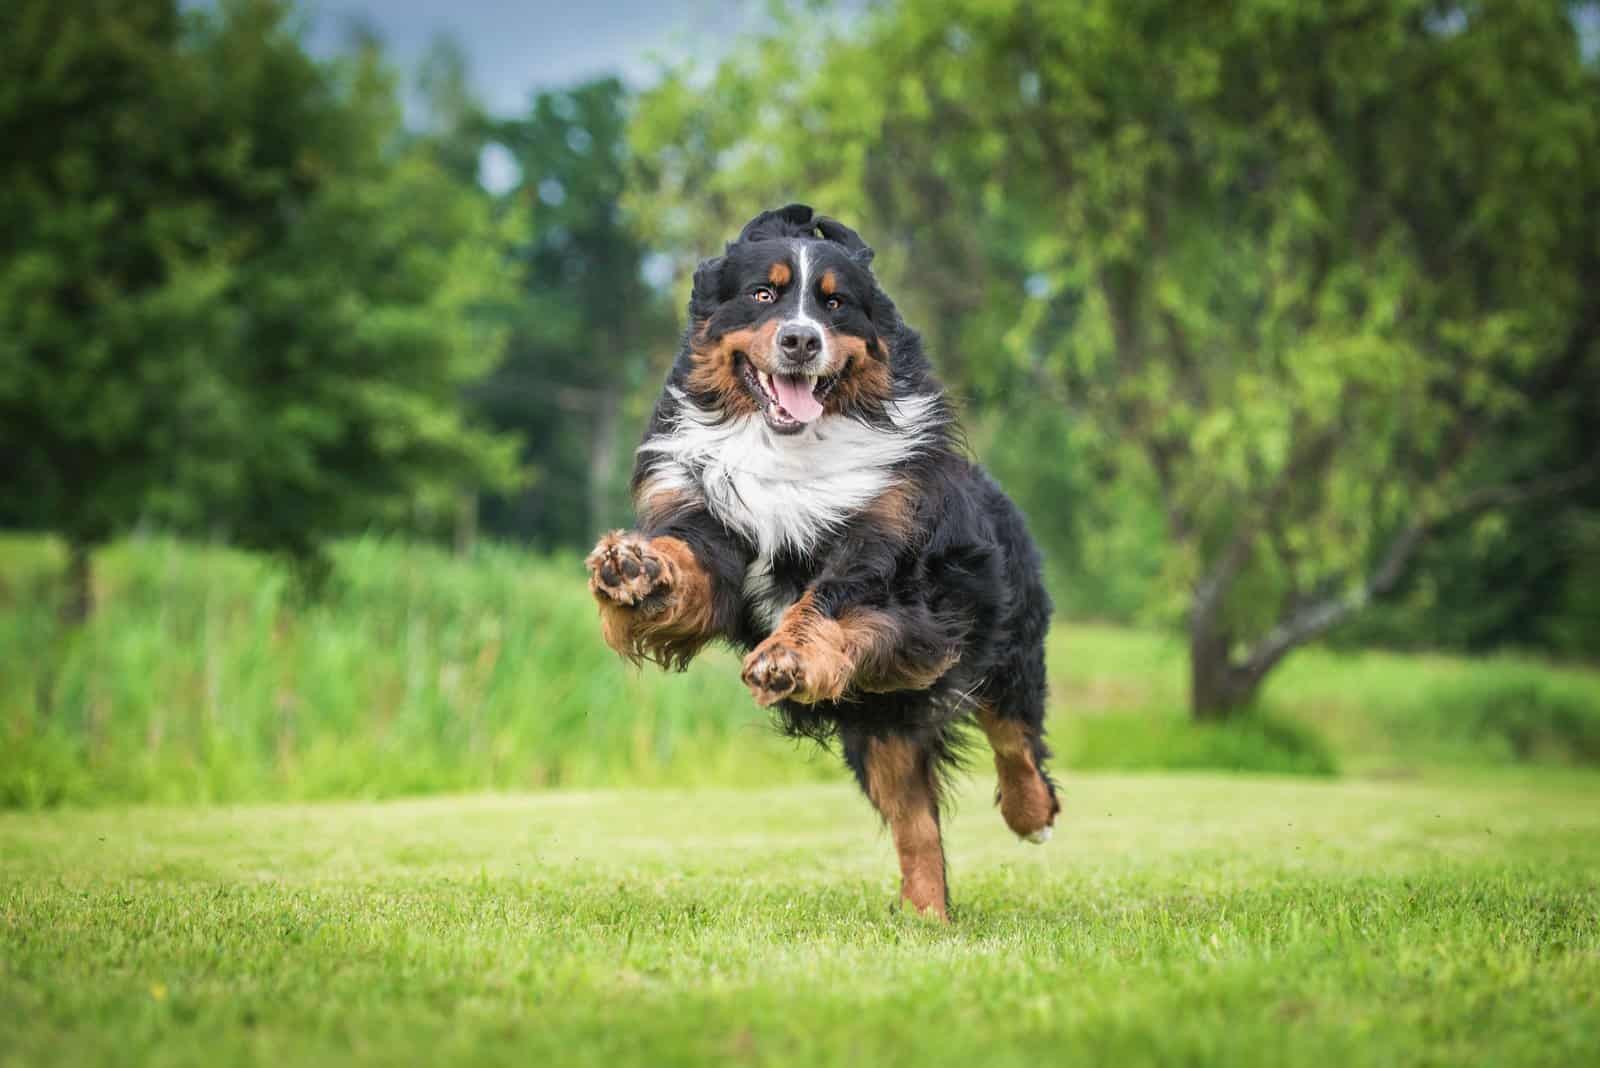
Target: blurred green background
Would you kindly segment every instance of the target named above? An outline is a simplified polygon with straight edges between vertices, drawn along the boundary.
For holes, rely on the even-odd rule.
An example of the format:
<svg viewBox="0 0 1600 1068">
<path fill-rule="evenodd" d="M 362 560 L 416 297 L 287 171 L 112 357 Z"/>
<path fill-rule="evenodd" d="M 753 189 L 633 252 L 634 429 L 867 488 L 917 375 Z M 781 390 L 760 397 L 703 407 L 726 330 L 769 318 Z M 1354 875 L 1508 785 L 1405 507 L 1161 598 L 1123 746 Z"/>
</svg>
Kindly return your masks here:
<svg viewBox="0 0 1600 1068">
<path fill-rule="evenodd" d="M 858 228 L 878 252 L 875 268 L 958 397 L 972 448 L 1021 504 L 1044 551 L 1061 616 L 1051 641 L 1052 729 L 1066 766 L 1404 775 L 1504 763 L 1600 765 L 1600 186 L 1600 4 L 1560 0 L 1038 4 L 984 0 L 717 8 L 689 3 L 495 15 L 478 5 L 430 23 L 409 3 L 311 9 L 276 0 L 11 0 L 0 17 L 0 805 L 351 796 L 585 784 L 748 784 L 839 776 L 835 762 L 773 736 L 720 651 L 679 677 L 632 673 L 600 643 L 579 560 L 599 531 L 627 523 L 631 452 L 677 345 L 689 271 L 757 211 L 799 199 Z"/>
</svg>

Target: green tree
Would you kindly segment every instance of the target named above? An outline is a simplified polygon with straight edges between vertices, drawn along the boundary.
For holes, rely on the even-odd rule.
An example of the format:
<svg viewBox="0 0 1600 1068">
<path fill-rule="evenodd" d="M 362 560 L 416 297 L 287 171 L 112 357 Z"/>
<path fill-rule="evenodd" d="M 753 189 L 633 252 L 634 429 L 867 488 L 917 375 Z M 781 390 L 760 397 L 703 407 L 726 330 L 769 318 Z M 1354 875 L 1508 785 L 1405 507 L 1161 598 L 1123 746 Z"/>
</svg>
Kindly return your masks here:
<svg viewBox="0 0 1600 1068">
<path fill-rule="evenodd" d="M 627 90 L 612 78 L 536 95 L 526 116 L 492 123 L 488 137 L 515 158 L 520 180 L 505 196 L 503 208 L 525 240 L 512 255 L 520 291 L 503 316 L 511 334 L 504 361 L 473 393 L 475 403 L 493 425 L 519 434 L 525 442 L 524 458 L 535 477 L 524 490 L 486 502 L 485 525 L 547 544 L 589 545 L 596 531 L 617 523 L 626 514 L 625 443 L 634 437 L 672 352 L 673 328 L 662 297 L 643 277 L 646 249 L 620 209 L 626 168 Z"/>
<path fill-rule="evenodd" d="M 1165 579 L 1190 635 L 1193 713 L 1215 719 L 1247 706 L 1281 658 L 1395 590 L 1431 539 L 1471 518 L 1570 496 L 1595 478 L 1593 433 L 1574 441 L 1572 428 L 1594 425 L 1596 397 L 1575 386 L 1600 355 L 1600 90 L 1563 5 L 1537 0 L 1470 6 L 1406 0 L 1300 5 L 1260 0 L 1219 8 L 1143 0 L 1101 0 L 1069 5 L 903 0 L 870 19 L 857 40 L 821 40 L 788 82 L 779 35 L 726 64 L 703 99 L 687 79 L 672 80 L 641 106 L 639 142 L 669 153 L 641 200 L 692 198 L 705 180 L 702 215 L 722 215 L 726 201 L 769 199 L 777 177 L 818 183 L 803 199 L 894 223 L 894 243 L 963 227 L 974 236 L 941 244 L 942 268 L 982 298 L 982 346 L 936 356 L 964 378 L 1053 397 L 1097 426 L 1104 463 L 1139 466 L 1157 490 L 1166 527 Z M 891 282 L 917 278 L 918 265 L 886 258 Z M 744 110 L 707 120 L 710 98 Z"/>
<path fill-rule="evenodd" d="M 889 283 L 898 305 L 924 336 L 944 379 L 962 402 L 970 441 L 1024 509 L 1057 585 L 1057 603 L 1067 612 L 1126 621 L 1143 614 L 1160 567 L 1159 511 L 1142 477 L 1096 492 L 1108 472 L 1130 466 L 1088 450 L 1092 427 L 1069 403 L 1043 352 L 1023 352 L 1028 334 L 1066 328 L 1072 307 L 1024 300 L 1040 279 L 1025 256 L 1039 228 L 1030 203 L 1011 201 L 993 188 L 994 162 L 973 151 L 951 152 L 951 140 L 993 138 L 973 128 L 962 101 L 928 90 L 914 56 L 897 50 L 898 13 L 857 37 L 849 20 L 815 19 L 812 5 L 780 13 L 773 34 L 744 43 L 706 80 L 692 70 L 671 71 L 639 99 L 630 129 L 632 174 L 626 204 L 651 247 L 670 253 L 674 274 L 685 283 L 693 267 L 762 206 L 806 201 L 859 225 L 875 247 L 874 270 Z"/>
<path fill-rule="evenodd" d="M 0 235 L 0 451 L 9 473 L 0 487 L 0 518 L 61 533 L 72 548 L 70 613 L 88 611 L 91 547 L 140 518 L 225 534 L 243 544 L 314 559 L 319 538 L 444 502 L 459 483 L 504 478 L 512 466 L 507 446 L 462 419 L 459 390 L 494 361 L 498 340 L 465 313 L 504 280 L 486 211 L 421 154 L 402 152 L 396 92 L 374 51 L 329 64 L 308 57 L 289 21 L 290 5 L 274 0 L 235 0 L 214 11 L 181 11 L 173 0 L 73 3 L 17 0 L 0 13 Z"/>
</svg>

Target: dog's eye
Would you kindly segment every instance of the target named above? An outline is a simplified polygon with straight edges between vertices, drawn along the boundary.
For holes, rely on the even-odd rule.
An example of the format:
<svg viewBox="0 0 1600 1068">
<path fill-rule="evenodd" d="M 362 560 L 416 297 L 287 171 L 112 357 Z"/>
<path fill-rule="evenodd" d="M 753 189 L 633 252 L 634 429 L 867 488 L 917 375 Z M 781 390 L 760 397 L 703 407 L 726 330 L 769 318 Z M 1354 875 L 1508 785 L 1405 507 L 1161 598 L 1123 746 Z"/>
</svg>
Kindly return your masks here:
<svg viewBox="0 0 1600 1068">
<path fill-rule="evenodd" d="M 839 296 L 830 296 L 825 303 L 826 308 L 831 311 L 836 311 L 842 307 L 844 302 Z"/>
<path fill-rule="evenodd" d="M 752 299 L 759 303 L 772 303 L 776 298 L 776 292 L 772 287 L 766 286 L 758 286 L 751 293 Z"/>
</svg>

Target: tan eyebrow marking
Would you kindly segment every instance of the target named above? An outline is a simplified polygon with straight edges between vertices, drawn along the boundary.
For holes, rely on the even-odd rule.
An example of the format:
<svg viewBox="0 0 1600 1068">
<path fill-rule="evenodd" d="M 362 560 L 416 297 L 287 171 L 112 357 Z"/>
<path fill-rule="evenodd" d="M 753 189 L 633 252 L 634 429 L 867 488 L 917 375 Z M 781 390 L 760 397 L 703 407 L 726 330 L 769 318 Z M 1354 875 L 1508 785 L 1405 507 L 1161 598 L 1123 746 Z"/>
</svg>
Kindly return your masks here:
<svg viewBox="0 0 1600 1068">
<path fill-rule="evenodd" d="M 837 289 L 837 280 L 833 271 L 830 269 L 824 272 L 820 280 L 820 288 L 822 293 L 826 295 L 831 295 L 835 293 Z"/>
<path fill-rule="evenodd" d="M 774 286 L 787 286 L 792 278 L 792 271 L 786 263 L 780 261 L 773 263 L 769 271 L 768 279 Z"/>
</svg>

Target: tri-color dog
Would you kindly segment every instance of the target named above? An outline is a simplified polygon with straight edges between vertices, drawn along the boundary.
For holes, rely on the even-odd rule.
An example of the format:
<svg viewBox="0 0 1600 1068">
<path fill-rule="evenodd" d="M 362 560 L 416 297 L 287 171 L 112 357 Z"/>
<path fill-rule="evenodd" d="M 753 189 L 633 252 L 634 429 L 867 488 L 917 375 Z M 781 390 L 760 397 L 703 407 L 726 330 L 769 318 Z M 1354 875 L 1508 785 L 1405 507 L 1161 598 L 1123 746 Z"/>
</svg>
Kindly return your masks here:
<svg viewBox="0 0 1600 1068">
<path fill-rule="evenodd" d="M 755 217 L 724 252 L 696 269 L 685 338 L 637 455 L 633 486 L 638 528 L 604 536 L 587 561 L 605 640 L 624 657 L 681 669 L 707 643 L 719 638 L 747 652 L 741 676 L 760 705 L 774 707 L 785 730 L 826 743 L 837 737 L 845 759 L 891 831 L 902 871 L 902 896 L 920 911 L 947 919 L 948 900 L 939 823 L 942 779 L 954 762 L 959 726 L 975 719 L 991 743 L 998 773 L 998 804 L 1010 830 L 1030 841 L 1046 841 L 1060 806 L 1044 766 L 1045 638 L 1051 606 L 1042 583 L 1037 552 L 1013 503 L 964 453 L 953 411 L 919 344 L 869 270 L 872 252 L 853 230 L 800 204 Z"/>
</svg>

